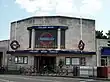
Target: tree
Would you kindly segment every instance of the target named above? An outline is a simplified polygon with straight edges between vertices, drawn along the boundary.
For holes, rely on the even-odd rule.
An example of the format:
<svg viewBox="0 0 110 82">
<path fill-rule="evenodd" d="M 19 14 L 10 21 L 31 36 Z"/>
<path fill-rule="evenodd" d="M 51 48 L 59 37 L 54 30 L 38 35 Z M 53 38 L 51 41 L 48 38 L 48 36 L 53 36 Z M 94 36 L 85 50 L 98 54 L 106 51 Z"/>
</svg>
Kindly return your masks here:
<svg viewBox="0 0 110 82">
<path fill-rule="evenodd" d="M 108 39 L 110 39 L 110 30 L 108 30 L 108 33 L 106 33 Z"/>
<path fill-rule="evenodd" d="M 96 30 L 96 38 L 99 39 L 107 39 L 107 36 L 103 34 L 103 31 L 100 31 Z"/>
</svg>

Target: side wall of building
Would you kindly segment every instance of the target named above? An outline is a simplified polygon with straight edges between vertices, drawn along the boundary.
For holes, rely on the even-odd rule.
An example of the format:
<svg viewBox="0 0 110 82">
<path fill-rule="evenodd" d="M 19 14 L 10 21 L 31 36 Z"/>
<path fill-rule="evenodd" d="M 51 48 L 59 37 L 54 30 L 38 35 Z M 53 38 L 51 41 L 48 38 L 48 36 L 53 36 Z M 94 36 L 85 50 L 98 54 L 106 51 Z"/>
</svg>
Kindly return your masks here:
<svg viewBox="0 0 110 82">
<path fill-rule="evenodd" d="M 7 62 L 8 58 L 8 54 L 6 53 L 9 49 L 9 40 L 2 40 L 4 41 L 0 41 L 0 52 L 3 52 L 2 63 L 2 65 L 7 65 L 8 63 L 7 64 L 8 60 Z"/>
</svg>

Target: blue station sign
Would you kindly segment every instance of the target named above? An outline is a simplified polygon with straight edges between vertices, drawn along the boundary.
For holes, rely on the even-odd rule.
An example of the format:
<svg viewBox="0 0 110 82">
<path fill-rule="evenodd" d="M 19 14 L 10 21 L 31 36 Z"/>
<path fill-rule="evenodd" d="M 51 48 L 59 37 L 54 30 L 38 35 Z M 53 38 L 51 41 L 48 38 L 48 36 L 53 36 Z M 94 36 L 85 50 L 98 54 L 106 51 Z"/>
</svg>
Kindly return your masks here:
<svg viewBox="0 0 110 82">
<path fill-rule="evenodd" d="M 110 57 L 110 47 L 102 47 L 101 51 L 101 55 L 104 56 L 105 56 L 109 55 Z"/>
<path fill-rule="evenodd" d="M 33 26 L 31 27 L 26 28 L 29 29 L 59 29 L 57 28 L 64 29 L 68 29 L 68 27 L 66 26 Z"/>
<path fill-rule="evenodd" d="M 18 50 L 14 51 L 7 51 L 7 54 L 22 53 L 25 53 L 30 54 L 28 53 L 33 54 L 77 54 L 90 55 L 95 55 L 97 53 L 95 52 L 89 52 L 85 51 L 79 52 L 81 51 L 68 50 Z"/>
</svg>

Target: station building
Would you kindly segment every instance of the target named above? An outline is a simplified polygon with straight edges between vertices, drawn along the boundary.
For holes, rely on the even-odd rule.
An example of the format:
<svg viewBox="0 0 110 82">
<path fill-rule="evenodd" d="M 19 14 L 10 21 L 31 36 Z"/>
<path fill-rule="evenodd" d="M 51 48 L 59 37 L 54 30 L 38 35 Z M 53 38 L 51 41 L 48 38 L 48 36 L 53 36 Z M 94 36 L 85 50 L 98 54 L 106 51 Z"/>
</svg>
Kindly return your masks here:
<svg viewBox="0 0 110 82">
<path fill-rule="evenodd" d="M 9 57 L 7 61 L 9 61 L 10 65 L 25 66 L 33 66 L 37 67 L 38 70 L 42 68 L 45 65 L 51 65 L 53 66 L 58 65 L 60 60 L 64 61 L 64 65 L 66 66 L 70 66 L 71 67 L 75 65 L 91 66 L 95 66 L 97 63 L 96 53 L 95 38 L 95 20 L 82 18 L 69 17 L 65 16 L 34 16 L 36 17 L 32 17 L 19 20 L 11 22 L 10 36 L 9 45 L 9 49 L 7 50 L 7 54 L 11 56 Z M 78 46 L 82 47 L 79 45 L 82 45 L 83 49 L 81 51 Z M 79 42 L 82 41 L 82 43 Z M 82 35 L 81 33 L 82 31 Z"/>
</svg>

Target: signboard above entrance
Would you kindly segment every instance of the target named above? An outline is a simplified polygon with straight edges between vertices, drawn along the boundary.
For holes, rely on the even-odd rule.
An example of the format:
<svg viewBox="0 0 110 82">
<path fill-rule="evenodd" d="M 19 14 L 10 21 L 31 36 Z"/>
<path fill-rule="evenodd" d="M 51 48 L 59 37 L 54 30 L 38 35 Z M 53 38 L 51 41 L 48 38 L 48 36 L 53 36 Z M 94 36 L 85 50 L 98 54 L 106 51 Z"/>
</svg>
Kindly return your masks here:
<svg viewBox="0 0 110 82">
<path fill-rule="evenodd" d="M 24 53 L 27 54 L 25 53 L 30 54 L 60 54 L 65 55 L 63 54 L 67 55 L 65 54 L 69 55 L 70 53 L 71 55 L 75 54 L 79 54 L 80 56 L 81 53 L 85 55 L 95 55 L 97 53 L 93 52 L 88 52 L 84 51 L 80 52 L 81 51 L 68 50 L 17 50 L 15 51 L 7 51 L 8 54 L 20 53 Z"/>
<path fill-rule="evenodd" d="M 26 28 L 29 29 L 59 29 L 57 28 L 64 29 L 68 29 L 68 27 L 66 26 L 33 26 L 31 27 Z"/>
</svg>

